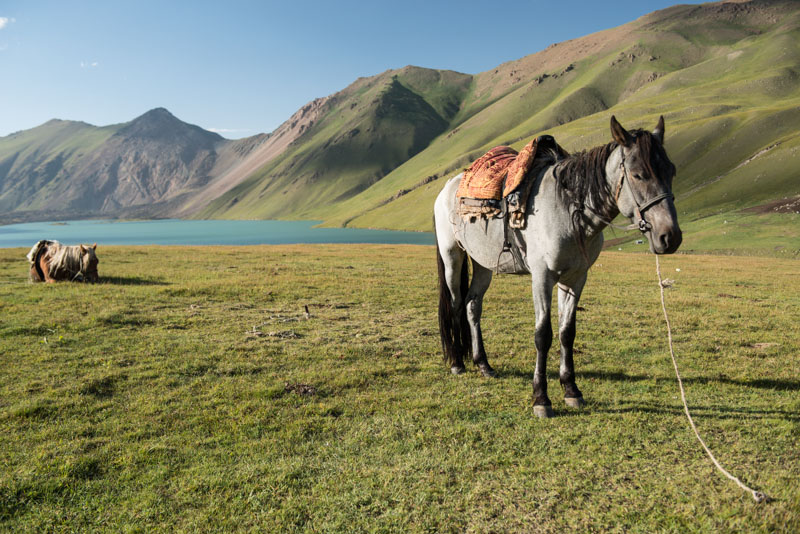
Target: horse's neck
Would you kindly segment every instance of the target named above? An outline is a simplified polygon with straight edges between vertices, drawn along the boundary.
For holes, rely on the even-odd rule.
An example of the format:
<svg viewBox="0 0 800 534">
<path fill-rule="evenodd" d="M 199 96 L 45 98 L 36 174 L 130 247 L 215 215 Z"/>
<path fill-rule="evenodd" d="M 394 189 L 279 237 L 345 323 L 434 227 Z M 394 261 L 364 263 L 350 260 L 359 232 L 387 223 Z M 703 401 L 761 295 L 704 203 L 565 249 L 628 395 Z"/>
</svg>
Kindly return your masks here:
<svg viewBox="0 0 800 534">
<path fill-rule="evenodd" d="M 605 163 L 605 174 L 609 189 L 611 193 L 604 206 L 595 206 L 590 194 L 579 203 L 583 206 L 583 217 L 586 222 L 587 239 L 602 232 L 619 213 L 619 209 L 614 199 L 614 191 L 617 183 L 621 160 L 621 148 L 616 148 L 611 153 Z M 558 163 L 548 170 L 548 174 L 552 174 L 556 183 L 559 167 L 564 163 Z M 565 204 L 564 208 L 571 212 L 575 205 L 569 200 L 559 196 Z"/>
<path fill-rule="evenodd" d="M 608 158 L 605 163 L 605 177 L 608 185 L 608 189 L 611 193 L 610 197 L 606 199 L 606 205 L 602 206 L 594 206 L 591 198 L 587 198 L 584 211 L 584 216 L 589 222 L 589 230 L 587 233 L 587 238 L 602 232 L 620 213 L 615 197 L 615 190 L 619 181 L 619 174 L 621 169 L 622 157 L 622 147 L 617 147 L 610 153 Z"/>
</svg>

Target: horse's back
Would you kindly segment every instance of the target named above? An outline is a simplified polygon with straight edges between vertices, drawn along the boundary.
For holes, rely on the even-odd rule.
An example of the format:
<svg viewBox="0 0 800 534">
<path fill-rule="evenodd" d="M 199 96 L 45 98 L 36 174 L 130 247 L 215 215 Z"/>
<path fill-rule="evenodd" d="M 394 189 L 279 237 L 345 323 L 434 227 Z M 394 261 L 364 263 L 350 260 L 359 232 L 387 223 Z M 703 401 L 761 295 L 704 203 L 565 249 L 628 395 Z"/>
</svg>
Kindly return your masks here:
<svg viewBox="0 0 800 534">
<path fill-rule="evenodd" d="M 34 264 L 41 253 L 43 253 L 50 249 L 60 246 L 60 242 L 53 240 L 40 240 L 31 248 L 29 252 L 26 256 L 30 264 Z"/>
<path fill-rule="evenodd" d="M 576 239 L 571 210 L 558 187 L 553 165 L 541 170 L 534 179 L 528 201 L 525 227 L 521 230 L 508 229 L 506 218 L 479 218 L 468 222 L 456 212 L 456 192 L 459 186 L 460 175 L 448 181 L 436 199 L 437 234 L 448 234 L 441 228 L 446 226 L 437 220 L 443 218 L 459 246 L 477 263 L 490 270 L 495 270 L 509 252 L 505 246 L 507 242 L 519 250 L 524 266 L 517 265 L 511 272 L 522 274 L 543 269 L 558 273 L 568 273 L 585 272 L 594 261 L 602 245 L 602 235 L 594 236 L 587 244 L 588 257 L 582 253 Z"/>
<path fill-rule="evenodd" d="M 464 173 L 462 172 L 447 181 L 435 200 L 434 209 L 434 213 L 436 217 L 447 215 L 451 215 L 454 211 L 456 193 Z"/>
</svg>

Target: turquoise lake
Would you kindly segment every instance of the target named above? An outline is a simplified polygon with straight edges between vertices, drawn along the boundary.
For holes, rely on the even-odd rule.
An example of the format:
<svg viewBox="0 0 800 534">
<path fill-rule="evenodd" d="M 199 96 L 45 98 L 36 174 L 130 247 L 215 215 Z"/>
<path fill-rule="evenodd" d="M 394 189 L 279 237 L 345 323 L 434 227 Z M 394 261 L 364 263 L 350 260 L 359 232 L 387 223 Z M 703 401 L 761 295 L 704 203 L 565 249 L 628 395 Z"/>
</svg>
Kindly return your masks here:
<svg viewBox="0 0 800 534">
<path fill-rule="evenodd" d="M 255 221 L 227 220 L 185 220 L 169 219 L 165 220 L 134 221 L 94 220 L 28 223 L 0 226 L 0 247 L 30 247 L 42 239 L 58 240 L 65 244 L 94 243 L 101 245 L 217 245 L 290 244 L 305 243 L 352 243 L 407 244 L 434 244 L 433 233 L 407 232 L 345 228 L 313 228 L 319 221 L 281 221 L 259 220 Z"/>
</svg>

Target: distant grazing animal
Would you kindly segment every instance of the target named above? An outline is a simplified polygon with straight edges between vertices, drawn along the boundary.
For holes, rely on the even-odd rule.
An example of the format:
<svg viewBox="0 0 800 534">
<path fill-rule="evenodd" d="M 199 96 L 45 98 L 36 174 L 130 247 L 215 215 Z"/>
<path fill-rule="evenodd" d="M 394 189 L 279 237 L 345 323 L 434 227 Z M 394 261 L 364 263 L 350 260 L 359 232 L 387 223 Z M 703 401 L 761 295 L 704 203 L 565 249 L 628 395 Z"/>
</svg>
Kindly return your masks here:
<svg viewBox="0 0 800 534">
<path fill-rule="evenodd" d="M 35 282 L 76 281 L 97 282 L 99 278 L 97 268 L 99 261 L 95 253 L 97 245 L 96 243 L 90 247 L 85 245 L 65 246 L 57 241 L 49 240 L 41 240 L 33 246 L 27 256 L 30 263 L 30 281 Z"/>
<path fill-rule="evenodd" d="M 510 228 L 506 224 L 507 217 L 470 219 L 459 214 L 457 192 L 462 174 L 448 181 L 436 199 L 434 211 L 440 295 L 439 310 L 440 333 L 444 354 L 453 374 L 464 373 L 464 356 L 469 354 L 484 376 L 496 376 L 484 349 L 480 323 L 483 297 L 491 282 L 493 271 L 532 275 L 532 289 L 535 313 L 535 345 L 537 356 L 533 381 L 534 413 L 539 417 L 551 417 L 554 413 L 547 393 L 546 360 L 552 343 L 551 306 L 553 288 L 558 285 L 559 334 L 561 345 L 560 380 L 568 407 L 581 407 L 584 403 L 582 394 L 576 385 L 573 361 L 573 346 L 576 330 L 576 311 L 588 270 L 598 257 L 603 244 L 603 230 L 620 212 L 647 236 L 652 253 L 673 254 L 682 242 L 672 191 L 672 183 L 676 170 L 663 147 L 665 129 L 662 116 L 653 132 L 641 130 L 626 131 L 612 115 L 610 123 L 613 142 L 579 153 L 556 159 L 554 163 L 529 176 L 534 181 L 527 201 L 526 218 L 521 228 Z M 471 283 L 468 279 L 468 257 L 472 260 L 473 271 Z M 499 261 L 503 254 L 513 256 L 514 261 Z"/>
</svg>

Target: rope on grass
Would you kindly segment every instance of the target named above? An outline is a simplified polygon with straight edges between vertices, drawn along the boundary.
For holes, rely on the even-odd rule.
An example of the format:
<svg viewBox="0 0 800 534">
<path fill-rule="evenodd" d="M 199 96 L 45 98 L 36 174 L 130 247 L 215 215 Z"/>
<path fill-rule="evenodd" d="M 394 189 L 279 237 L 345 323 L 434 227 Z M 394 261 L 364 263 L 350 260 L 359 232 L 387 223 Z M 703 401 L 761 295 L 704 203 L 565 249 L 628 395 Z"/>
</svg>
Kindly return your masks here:
<svg viewBox="0 0 800 534">
<path fill-rule="evenodd" d="M 685 413 L 692 429 L 695 435 L 705 451 L 718 470 L 744 490 L 750 493 L 757 503 L 768 502 L 771 500 L 764 492 L 754 490 L 746 485 L 739 479 L 722 467 L 701 437 L 690 414 L 681 377 L 679 372 L 673 347 L 671 328 L 665 302 L 664 288 L 665 284 L 662 280 L 658 255 L 655 255 L 656 261 L 656 270 L 659 282 L 662 308 L 664 314 L 666 325 L 670 352 L 678 383 Z"/>
</svg>

